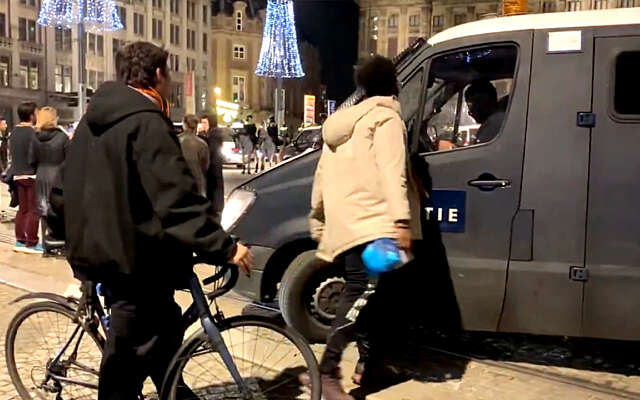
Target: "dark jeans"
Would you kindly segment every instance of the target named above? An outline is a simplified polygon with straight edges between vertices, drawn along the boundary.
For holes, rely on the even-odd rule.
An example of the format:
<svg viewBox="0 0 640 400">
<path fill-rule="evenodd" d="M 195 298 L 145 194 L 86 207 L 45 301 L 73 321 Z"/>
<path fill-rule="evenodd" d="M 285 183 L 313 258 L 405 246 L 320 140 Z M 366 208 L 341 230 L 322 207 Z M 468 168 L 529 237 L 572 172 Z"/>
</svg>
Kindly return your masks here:
<svg viewBox="0 0 640 400">
<path fill-rule="evenodd" d="M 38 236 L 39 218 L 36 208 L 36 191 L 34 179 L 22 179 L 14 181 L 18 192 L 19 209 L 15 221 L 15 231 L 16 241 L 23 243 L 28 247 L 32 247 L 38 244 L 39 240 Z"/>
<path fill-rule="evenodd" d="M 362 252 L 365 246 L 360 246 L 346 252 L 337 259 L 345 264 L 345 287 L 338 304 L 336 312 L 336 317 L 333 321 L 331 331 L 327 339 L 327 345 L 320 364 L 320 371 L 324 374 L 332 374 L 338 367 L 344 350 L 348 343 L 356 339 L 360 356 L 360 362 L 366 362 L 370 355 L 369 347 L 370 343 L 368 331 L 371 327 L 372 316 L 370 314 L 371 308 L 367 306 L 369 297 L 374 294 L 377 282 L 369 279 L 361 257 Z"/>
<path fill-rule="evenodd" d="M 107 295 L 107 303 L 111 308 L 111 325 L 108 333 L 100 371 L 98 400 L 137 400 L 145 379 L 150 376 L 159 393 L 160 392 L 167 368 L 183 341 L 184 330 L 180 309 L 173 299 L 173 293 L 154 295 L 147 293 L 143 286 L 136 295 Z M 177 399 L 198 398 L 184 385 Z"/>
</svg>

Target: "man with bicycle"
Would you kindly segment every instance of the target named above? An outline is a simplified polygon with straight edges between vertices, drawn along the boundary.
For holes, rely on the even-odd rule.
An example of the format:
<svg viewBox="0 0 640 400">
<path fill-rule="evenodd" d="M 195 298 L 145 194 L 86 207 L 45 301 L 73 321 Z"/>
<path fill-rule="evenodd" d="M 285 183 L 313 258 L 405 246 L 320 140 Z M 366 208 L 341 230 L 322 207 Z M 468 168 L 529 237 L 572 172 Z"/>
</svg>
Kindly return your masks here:
<svg viewBox="0 0 640 400">
<path fill-rule="evenodd" d="M 184 332 L 180 309 L 173 299 L 174 290 L 185 286 L 185 278 L 191 271 L 194 252 L 211 264 L 233 263 L 249 274 L 252 256 L 245 246 L 235 243 L 215 220 L 211 203 L 198 193 L 196 182 L 183 158 L 169 115 L 168 95 L 171 87 L 166 51 L 150 43 L 135 42 L 119 50 L 116 56 L 117 82 L 104 83 L 93 97 L 87 113 L 80 122 L 67 154 L 64 176 L 64 200 L 68 258 L 77 279 L 104 283 L 106 304 L 111 308 L 111 322 L 100 371 L 99 400 L 135 400 L 142 389 L 144 381 L 149 375 L 159 391 L 168 365 L 181 343 Z M 194 396 L 187 387 L 181 397 Z"/>
</svg>

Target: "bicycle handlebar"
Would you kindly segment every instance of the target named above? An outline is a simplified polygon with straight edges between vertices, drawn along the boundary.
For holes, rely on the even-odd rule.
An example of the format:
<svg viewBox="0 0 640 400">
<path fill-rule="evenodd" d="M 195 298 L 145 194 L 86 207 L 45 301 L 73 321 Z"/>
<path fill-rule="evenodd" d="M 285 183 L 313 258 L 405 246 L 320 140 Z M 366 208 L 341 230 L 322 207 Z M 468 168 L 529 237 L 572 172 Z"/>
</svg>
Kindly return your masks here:
<svg viewBox="0 0 640 400">
<path fill-rule="evenodd" d="M 206 293 L 206 296 L 210 301 L 229 292 L 234 287 L 238 280 L 239 276 L 239 268 L 235 265 L 227 263 L 219 266 L 220 269 L 213 275 L 202 280 L 202 285 L 208 285 L 226 277 L 229 273 L 229 277 L 223 285 L 212 292 Z M 194 260 L 194 265 L 200 263 L 206 263 L 201 258 L 197 257 Z"/>
</svg>

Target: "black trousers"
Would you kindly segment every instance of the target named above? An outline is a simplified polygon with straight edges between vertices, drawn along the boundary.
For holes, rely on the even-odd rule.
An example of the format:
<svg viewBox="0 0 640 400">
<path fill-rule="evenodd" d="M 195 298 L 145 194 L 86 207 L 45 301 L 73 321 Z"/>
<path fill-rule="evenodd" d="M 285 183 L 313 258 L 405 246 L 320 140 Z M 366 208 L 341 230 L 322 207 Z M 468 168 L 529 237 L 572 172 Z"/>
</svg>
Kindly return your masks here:
<svg viewBox="0 0 640 400">
<path fill-rule="evenodd" d="M 340 297 L 336 312 L 336 317 L 333 322 L 331 330 L 327 340 L 327 345 L 320 364 L 320 371 L 324 374 L 332 374 L 339 366 L 345 347 L 352 341 L 356 340 L 360 357 L 360 362 L 366 362 L 370 357 L 370 330 L 373 319 L 371 315 L 370 296 L 374 295 L 377 281 L 369 278 L 361 256 L 365 244 L 350 250 L 341 255 L 337 261 L 345 264 L 345 287 Z"/>
<path fill-rule="evenodd" d="M 98 400 L 137 400 L 147 376 L 151 378 L 159 393 L 169 364 L 182 343 L 184 331 L 180 307 L 174 302 L 172 289 L 158 293 L 151 293 L 142 285 L 138 290 L 139 294 L 115 293 L 110 288 L 106 288 L 107 294 L 106 301 L 111 310 L 111 325 L 108 331 L 100 372 Z M 198 398 L 185 386 L 178 395 L 179 399 Z"/>
</svg>

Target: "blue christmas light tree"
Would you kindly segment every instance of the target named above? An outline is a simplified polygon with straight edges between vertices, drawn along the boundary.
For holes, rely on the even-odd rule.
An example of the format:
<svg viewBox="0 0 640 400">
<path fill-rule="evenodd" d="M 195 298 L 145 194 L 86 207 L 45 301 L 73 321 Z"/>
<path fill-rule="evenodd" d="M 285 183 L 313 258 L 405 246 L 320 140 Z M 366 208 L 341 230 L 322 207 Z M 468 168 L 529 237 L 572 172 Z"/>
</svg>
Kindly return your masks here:
<svg viewBox="0 0 640 400">
<path fill-rule="evenodd" d="M 305 76 L 301 63 L 298 49 L 293 6 L 293 0 L 268 0 L 261 52 L 256 71 L 256 75 L 275 78 L 299 78 Z"/>
<path fill-rule="evenodd" d="M 95 31 L 116 31 L 124 28 L 122 23 L 114 0 L 43 0 L 39 15 L 37 22 L 41 25 L 59 28 L 69 29 L 78 24 L 84 24 L 88 30 Z"/>
<path fill-rule="evenodd" d="M 78 49 L 78 65 L 86 66 L 86 40 L 85 29 L 93 32 L 116 31 L 124 28 L 114 0 L 43 0 L 37 22 L 39 25 L 63 29 L 70 29 L 77 25 Z M 78 119 L 83 115 L 86 107 L 85 94 L 85 68 L 80 68 L 77 87 L 78 99 Z"/>
</svg>

